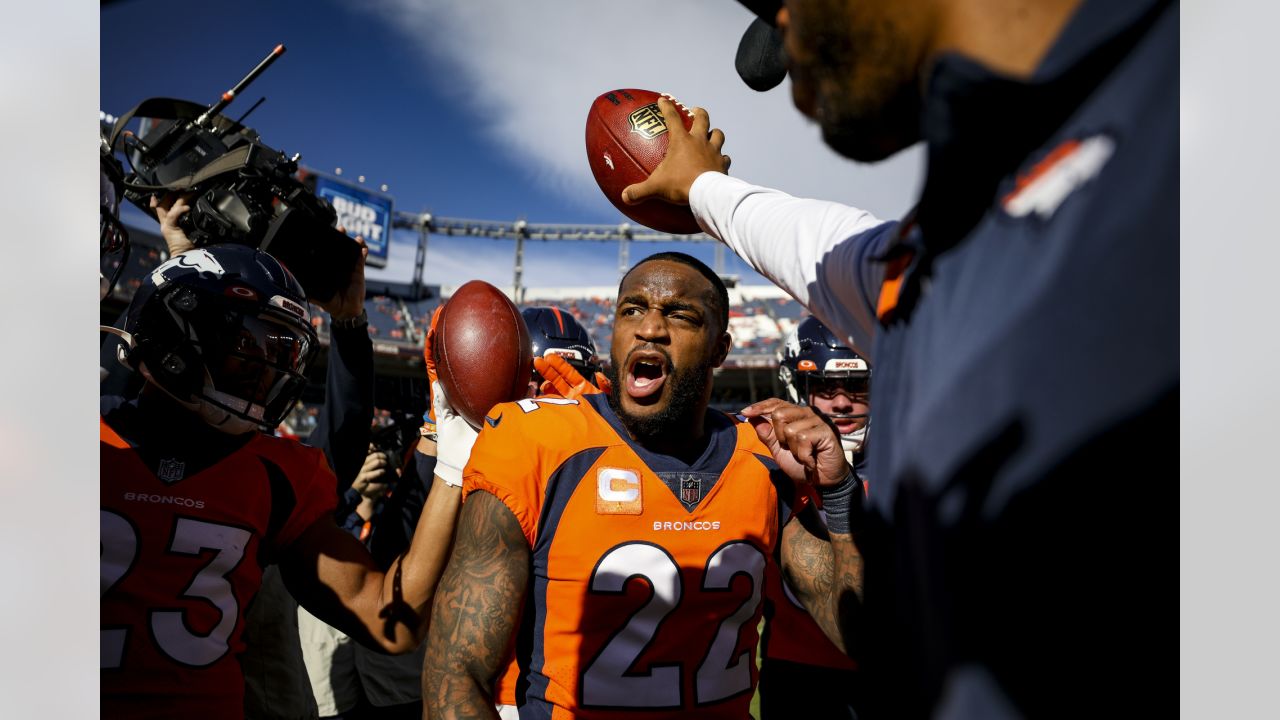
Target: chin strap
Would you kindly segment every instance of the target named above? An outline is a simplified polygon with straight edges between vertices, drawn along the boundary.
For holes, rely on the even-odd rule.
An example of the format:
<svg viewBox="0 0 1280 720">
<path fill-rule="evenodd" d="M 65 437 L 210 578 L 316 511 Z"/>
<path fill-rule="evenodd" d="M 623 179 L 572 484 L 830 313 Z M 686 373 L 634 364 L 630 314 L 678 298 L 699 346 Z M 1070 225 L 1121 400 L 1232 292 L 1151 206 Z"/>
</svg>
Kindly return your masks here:
<svg viewBox="0 0 1280 720">
<path fill-rule="evenodd" d="M 851 433 L 840 435 L 841 441 L 844 450 L 848 453 L 856 453 L 861 451 L 865 445 L 869 424 Z"/>
</svg>

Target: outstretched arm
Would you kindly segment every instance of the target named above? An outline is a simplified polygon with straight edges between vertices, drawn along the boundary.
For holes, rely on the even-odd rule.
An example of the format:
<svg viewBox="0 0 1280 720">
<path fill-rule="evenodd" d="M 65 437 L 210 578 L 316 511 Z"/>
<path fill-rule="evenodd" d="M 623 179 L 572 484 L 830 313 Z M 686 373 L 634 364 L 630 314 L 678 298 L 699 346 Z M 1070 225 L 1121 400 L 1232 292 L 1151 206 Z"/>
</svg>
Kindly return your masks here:
<svg viewBox="0 0 1280 720">
<path fill-rule="evenodd" d="M 690 207 L 704 231 L 729 246 L 742 259 L 788 293 L 863 354 L 869 357 L 876 326 L 875 312 L 885 265 L 877 260 L 895 239 L 898 223 L 882 221 L 868 211 L 839 203 L 797 197 L 728 177 L 729 157 L 722 152 L 725 136 L 719 129 L 711 129 L 707 111 L 695 107 L 691 130 L 685 131 L 677 108 L 666 98 L 657 101 L 669 131 L 669 145 L 664 159 L 646 180 L 623 189 L 623 201 L 632 204 L 655 198 Z"/>
<path fill-rule="evenodd" d="M 372 557 L 359 542 L 323 518 L 294 543 L 282 569 L 295 597 L 312 613 L 364 643 L 394 653 L 411 651 L 421 642 L 429 627 L 431 603 L 449 554 L 461 502 L 461 473 L 476 437 L 476 431 L 456 414 L 438 383 L 433 388 L 433 401 L 439 414 L 438 457 L 433 484 L 407 552 L 392 562 L 385 573 L 380 572 Z"/>
<path fill-rule="evenodd" d="M 479 490 L 469 495 L 463 508 L 454 549 L 436 598 L 423 673 L 424 716 L 434 718 L 497 718 L 491 685 L 503 662 L 520 610 L 529 573 L 530 548 L 514 514 L 492 494 Z"/>
<path fill-rule="evenodd" d="M 360 542 L 337 526 L 330 517 L 319 518 L 292 546 L 281 563 L 282 573 L 291 592 L 308 611 L 366 645 L 392 653 L 408 652 L 418 646 L 426 632 L 432 599 L 447 560 L 460 500 L 460 488 L 442 485 L 434 488 L 419 519 L 409 550 L 394 561 L 385 573 L 380 571 L 372 557 Z"/>
<path fill-rule="evenodd" d="M 782 470 L 797 484 L 813 484 L 823 498 L 829 521 L 825 527 L 813 506 L 808 507 L 787 523 L 782 532 L 782 565 L 785 578 L 801 602 L 832 642 L 847 653 L 854 644 L 849 640 L 856 633 L 863 589 L 862 558 L 854 543 L 849 521 L 851 511 L 860 498 L 860 485 L 846 462 L 836 430 L 810 408 L 793 405 L 776 398 L 759 402 L 743 410 L 742 414 L 748 418 Z"/>
</svg>

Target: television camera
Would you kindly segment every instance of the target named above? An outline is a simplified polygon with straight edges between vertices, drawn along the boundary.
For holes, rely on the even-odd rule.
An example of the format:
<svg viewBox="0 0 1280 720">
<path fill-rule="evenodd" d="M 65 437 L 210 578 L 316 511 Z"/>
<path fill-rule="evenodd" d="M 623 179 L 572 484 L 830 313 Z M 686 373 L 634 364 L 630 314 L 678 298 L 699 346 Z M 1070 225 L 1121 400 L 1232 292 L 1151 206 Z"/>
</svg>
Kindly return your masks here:
<svg viewBox="0 0 1280 720">
<path fill-rule="evenodd" d="M 123 150 L 130 169 L 123 181 L 123 197 L 150 215 L 150 197 L 170 193 L 191 193 L 190 208 L 178 224 L 196 247 L 225 242 L 245 244 L 272 254 L 296 276 L 310 299 L 325 301 L 344 288 L 361 256 L 359 244 L 334 228 L 336 214 L 332 206 L 309 190 L 296 176 L 300 155 L 289 156 L 263 143 L 257 132 L 241 123 L 262 99 L 236 121 L 220 114 L 241 92 L 285 52 L 281 44 L 213 105 L 206 107 L 190 101 L 165 98 L 149 98 L 116 120 L 106 144 L 109 151 Z M 138 134 L 124 129 L 134 117 L 149 119 Z"/>
</svg>

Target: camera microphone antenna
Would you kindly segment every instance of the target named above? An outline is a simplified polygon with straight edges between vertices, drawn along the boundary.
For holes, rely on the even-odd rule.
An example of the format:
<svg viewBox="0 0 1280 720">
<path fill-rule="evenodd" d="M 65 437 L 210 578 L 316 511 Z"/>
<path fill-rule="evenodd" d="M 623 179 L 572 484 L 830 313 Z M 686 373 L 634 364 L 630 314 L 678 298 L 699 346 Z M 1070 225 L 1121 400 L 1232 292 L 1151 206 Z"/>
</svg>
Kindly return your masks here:
<svg viewBox="0 0 1280 720">
<path fill-rule="evenodd" d="M 211 118 L 217 117 L 227 105 L 231 103 L 237 95 L 241 92 L 286 51 L 284 44 L 279 44 L 253 69 L 240 81 L 229 90 L 223 93 L 219 100 L 195 120 L 196 125 L 206 127 Z"/>
<path fill-rule="evenodd" d="M 227 127 L 223 132 L 223 135 L 232 128 L 238 125 L 243 125 L 244 120 L 266 100 L 266 96 L 263 96 L 251 106 L 248 110 L 235 120 L 233 124 Z"/>
</svg>

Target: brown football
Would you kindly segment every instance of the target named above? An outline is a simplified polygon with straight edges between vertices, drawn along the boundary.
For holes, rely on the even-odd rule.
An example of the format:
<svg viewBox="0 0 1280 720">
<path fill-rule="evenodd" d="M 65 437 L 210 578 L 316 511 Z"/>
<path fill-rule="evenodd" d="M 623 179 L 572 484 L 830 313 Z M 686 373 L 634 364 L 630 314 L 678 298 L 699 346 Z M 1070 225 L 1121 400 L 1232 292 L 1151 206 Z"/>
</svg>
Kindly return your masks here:
<svg viewBox="0 0 1280 720">
<path fill-rule="evenodd" d="M 621 198 L 622 190 L 629 185 L 645 180 L 665 157 L 669 143 L 668 128 L 656 104 L 660 94 L 652 91 L 635 89 L 621 89 L 603 93 L 593 102 L 587 118 L 585 134 L 586 148 L 590 166 L 597 183 L 611 203 L 623 214 L 636 222 L 661 232 L 690 234 L 702 231 L 688 206 L 674 205 L 658 199 L 650 199 L 636 205 L 626 205 Z M 668 95 L 681 112 L 686 131 L 692 124 L 692 110 Z"/>
<path fill-rule="evenodd" d="M 516 305 L 499 289 L 483 281 L 473 280 L 459 287 L 444 305 L 437 323 L 433 351 L 439 380 L 455 410 L 473 426 L 480 428 L 487 413 L 496 404 L 525 398 L 532 369 L 532 351 L 529 331 Z"/>
</svg>

